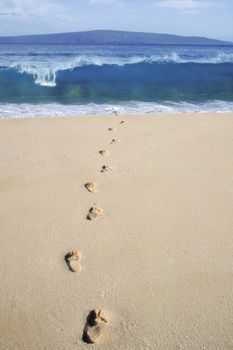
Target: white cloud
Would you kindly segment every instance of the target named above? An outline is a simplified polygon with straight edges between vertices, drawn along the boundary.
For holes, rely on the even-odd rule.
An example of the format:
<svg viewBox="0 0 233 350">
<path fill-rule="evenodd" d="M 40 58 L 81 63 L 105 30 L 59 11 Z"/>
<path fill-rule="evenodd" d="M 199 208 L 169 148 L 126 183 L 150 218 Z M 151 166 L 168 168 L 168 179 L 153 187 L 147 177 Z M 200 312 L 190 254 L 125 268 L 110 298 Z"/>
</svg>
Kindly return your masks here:
<svg viewBox="0 0 233 350">
<path fill-rule="evenodd" d="M 77 23 L 77 17 L 74 17 L 73 15 L 67 7 L 59 4 L 57 4 L 55 0 L 14 0 L 0 0 L 0 11 L 1 21 L 10 21 L 4 25 L 11 23 L 11 28 L 26 28 L 26 26 L 31 27 L 35 25 L 35 29 L 41 23 L 44 28 L 48 27 L 49 29 L 53 30 L 53 27 L 57 27 L 58 24 L 62 22 Z"/>
<path fill-rule="evenodd" d="M 181 10 L 182 12 L 189 13 L 197 13 L 202 9 L 212 5 L 212 3 L 208 1 L 202 0 L 204 1 L 198 0 L 160 0 L 155 3 L 155 5 L 160 7 L 174 9 Z"/>
<path fill-rule="evenodd" d="M 12 0 L 14 8 L 23 13 L 26 15 L 29 13 L 33 12 L 33 13 L 38 15 L 39 16 L 51 14 L 55 15 L 59 14 L 66 13 L 66 9 L 64 6 L 56 4 L 55 2 L 51 1 L 45 2 L 37 0 Z"/>
<path fill-rule="evenodd" d="M 115 5 L 119 6 L 124 7 L 125 3 L 121 0 L 89 0 L 89 3 L 92 4 L 100 4 L 111 5 Z"/>
<path fill-rule="evenodd" d="M 90 0 L 91 5 L 92 4 L 96 4 L 100 3 L 105 4 L 111 4 L 116 3 L 116 0 Z"/>
<path fill-rule="evenodd" d="M 69 14 L 66 7 L 55 3 L 54 1 L 48 1 L 48 2 L 37 0 L 13 0 L 4 2 L 0 0 L 0 13 L 4 13 L 10 16 L 22 16 L 29 19 L 31 15 L 38 17 L 47 16 L 51 17 L 52 13 L 52 19 L 58 17 L 67 17 Z"/>
<path fill-rule="evenodd" d="M 0 0 L 0 20 L 1 24 L 0 29 L 0 35 L 12 35 L 35 34 L 53 33 L 57 32 L 76 31 L 80 21 L 77 15 L 72 12 L 71 8 L 65 5 L 58 4 L 56 0 Z"/>
</svg>

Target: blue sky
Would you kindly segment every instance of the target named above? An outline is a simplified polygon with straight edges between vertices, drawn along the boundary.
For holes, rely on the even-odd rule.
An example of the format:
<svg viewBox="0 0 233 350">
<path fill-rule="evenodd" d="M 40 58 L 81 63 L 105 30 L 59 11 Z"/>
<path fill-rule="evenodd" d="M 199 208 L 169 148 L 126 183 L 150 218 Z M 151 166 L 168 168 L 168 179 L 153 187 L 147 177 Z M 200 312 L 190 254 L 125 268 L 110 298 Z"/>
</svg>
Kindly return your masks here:
<svg viewBox="0 0 233 350">
<path fill-rule="evenodd" d="M 98 29 L 110 29 L 151 32 L 166 33 L 185 35 L 199 35 L 233 41 L 233 0 L 46 0 L 0 0 L 0 35 L 36 34 L 87 30 Z"/>
</svg>

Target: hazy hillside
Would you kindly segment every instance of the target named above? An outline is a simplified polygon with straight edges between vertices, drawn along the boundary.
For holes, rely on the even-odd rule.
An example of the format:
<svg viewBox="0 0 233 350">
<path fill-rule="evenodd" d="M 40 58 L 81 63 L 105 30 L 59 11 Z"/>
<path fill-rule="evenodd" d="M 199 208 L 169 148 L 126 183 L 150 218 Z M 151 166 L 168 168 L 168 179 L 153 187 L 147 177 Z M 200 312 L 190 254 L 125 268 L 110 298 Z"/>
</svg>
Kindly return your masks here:
<svg viewBox="0 0 233 350">
<path fill-rule="evenodd" d="M 158 44 L 173 45 L 179 44 L 180 45 L 233 45 L 233 43 L 202 37 L 188 37 L 166 34 L 146 33 L 104 30 L 96 30 L 94 31 L 54 34 L 38 35 L 32 35 L 9 37 L 0 37 L 0 43 L 10 43 L 14 44 L 18 43 L 33 44 L 50 44 L 95 45 L 154 45 Z"/>
</svg>

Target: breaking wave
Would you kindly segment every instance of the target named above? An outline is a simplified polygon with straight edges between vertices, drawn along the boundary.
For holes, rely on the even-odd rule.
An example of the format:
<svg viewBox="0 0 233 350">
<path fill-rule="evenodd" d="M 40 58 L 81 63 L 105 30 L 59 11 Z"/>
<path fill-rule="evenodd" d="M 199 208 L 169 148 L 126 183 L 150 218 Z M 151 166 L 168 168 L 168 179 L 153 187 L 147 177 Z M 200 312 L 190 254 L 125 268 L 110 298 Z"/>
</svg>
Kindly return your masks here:
<svg viewBox="0 0 233 350">
<path fill-rule="evenodd" d="M 225 111 L 233 111 L 233 47 L 207 46 L 196 47 L 180 46 L 99 46 L 53 45 L 0 45 L 0 117 L 35 116 L 55 116 L 97 114 L 111 114 L 114 109 L 119 109 L 120 113 L 143 113 Z"/>
<path fill-rule="evenodd" d="M 10 62 L 6 62 L 6 57 L 0 60 L 0 71 L 12 69 L 22 74 L 26 73 L 33 77 L 35 84 L 48 87 L 55 87 L 58 73 L 64 71 L 72 71 L 79 68 L 87 66 L 101 67 L 106 66 L 117 66 L 122 67 L 128 65 L 133 65 L 144 64 L 153 65 L 158 64 L 162 65 L 167 64 L 187 64 L 210 65 L 233 64 L 233 53 L 229 53 L 219 52 L 212 56 L 206 57 L 198 55 L 190 57 L 185 57 L 174 52 L 170 53 L 157 55 L 148 55 L 116 56 L 80 55 L 76 57 L 70 57 L 69 55 L 65 54 L 53 57 L 41 59 L 41 55 L 38 61 L 34 60 L 34 54 L 32 53 L 24 59 L 22 63 Z"/>
</svg>

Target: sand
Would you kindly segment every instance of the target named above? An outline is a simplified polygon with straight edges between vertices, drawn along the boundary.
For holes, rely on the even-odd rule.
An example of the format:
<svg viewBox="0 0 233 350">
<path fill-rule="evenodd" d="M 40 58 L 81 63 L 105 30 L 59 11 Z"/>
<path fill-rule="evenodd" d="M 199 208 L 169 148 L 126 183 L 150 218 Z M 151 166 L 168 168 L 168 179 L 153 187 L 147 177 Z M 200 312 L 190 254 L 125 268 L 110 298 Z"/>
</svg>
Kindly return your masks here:
<svg viewBox="0 0 233 350">
<path fill-rule="evenodd" d="M 129 116 L 4 120 L 0 122 L 0 350 L 63 350 L 106 349 L 113 350 L 196 349 L 225 350 L 233 348 L 233 114 L 189 114 L 153 116 Z M 107 314 L 108 319 L 98 344 L 85 344 L 82 338 L 88 314 L 95 309 L 100 309 Z M 65 258 L 66 253 L 79 250 L 82 255 L 81 266 L 75 273 L 68 268 Z M 93 207 L 102 209 L 102 214 L 93 220 L 87 220 L 88 211 Z M 97 191 L 89 192 L 85 186 L 89 182 L 94 183 Z M 113 171 L 101 172 L 102 166 L 109 164 Z M 112 143 L 113 133 L 107 128 L 114 128 L 114 139 L 121 142 Z M 100 150 L 107 150 L 102 156 Z"/>
</svg>

